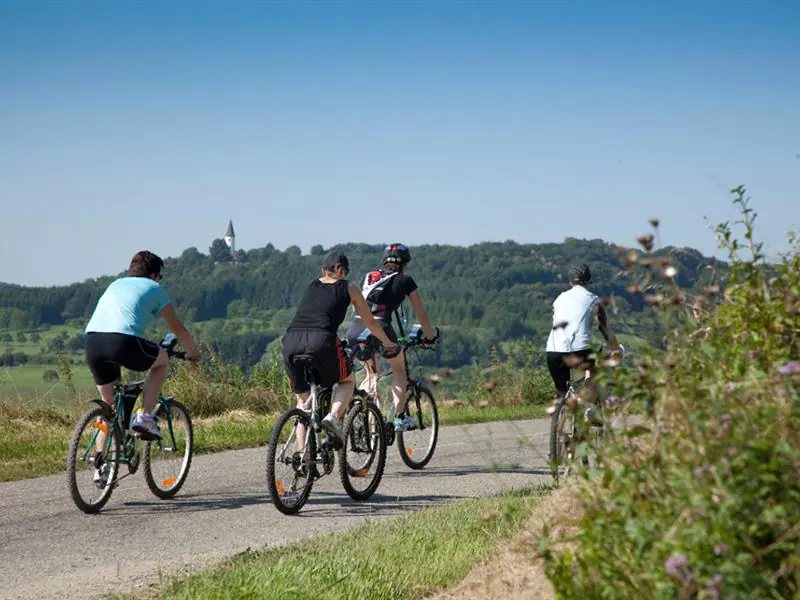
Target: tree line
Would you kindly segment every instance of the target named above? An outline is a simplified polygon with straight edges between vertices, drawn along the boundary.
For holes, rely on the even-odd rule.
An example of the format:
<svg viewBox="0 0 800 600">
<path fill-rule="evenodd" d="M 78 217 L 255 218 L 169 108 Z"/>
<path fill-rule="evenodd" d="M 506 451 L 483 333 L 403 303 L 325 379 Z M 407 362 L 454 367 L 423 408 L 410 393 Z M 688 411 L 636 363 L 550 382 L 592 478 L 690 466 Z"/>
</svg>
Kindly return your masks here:
<svg viewBox="0 0 800 600">
<path fill-rule="evenodd" d="M 454 368 L 488 356 L 492 347 L 506 340 L 529 338 L 544 343 L 550 327 L 552 300 L 567 287 L 566 274 L 571 263 L 588 262 L 593 274 L 592 292 L 614 300 L 618 330 L 659 346 L 662 330 L 640 296 L 628 289 L 629 282 L 620 276 L 625 249 L 599 239 L 587 240 L 568 238 L 563 243 L 521 244 L 512 241 L 477 243 L 468 247 L 434 244 L 412 247 L 413 259 L 408 272 L 418 283 L 429 316 L 443 330 L 443 343 L 434 361 Z M 383 244 L 349 243 L 327 248 L 317 245 L 306 255 L 296 245 L 280 251 L 271 244 L 231 255 L 221 238 L 213 242 L 207 255 L 192 246 L 179 256 L 166 258 L 162 282 L 183 318 L 225 358 L 246 367 L 256 363 L 283 332 L 306 286 L 319 275 L 322 256 L 331 249 L 343 250 L 350 259 L 351 279 L 359 285 L 368 270 L 379 267 Z M 0 284 L 0 330 L 19 330 L 66 323 L 85 324 L 103 290 L 119 273 L 65 286 L 35 287 Z M 683 288 L 696 291 L 713 282 L 716 273 L 727 266 L 692 249 L 667 247 L 660 252 L 670 254 L 677 269 L 676 282 Z M 62 338 L 56 344 L 73 351 L 81 340 Z M 151 334 L 156 337 L 162 334 L 163 324 L 155 323 Z"/>
</svg>

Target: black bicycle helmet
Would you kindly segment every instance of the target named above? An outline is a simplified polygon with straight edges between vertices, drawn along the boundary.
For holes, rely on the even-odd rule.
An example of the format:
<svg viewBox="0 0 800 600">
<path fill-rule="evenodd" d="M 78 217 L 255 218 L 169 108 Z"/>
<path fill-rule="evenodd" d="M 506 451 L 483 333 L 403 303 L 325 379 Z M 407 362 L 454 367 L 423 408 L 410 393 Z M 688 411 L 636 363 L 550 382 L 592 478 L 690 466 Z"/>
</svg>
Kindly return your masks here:
<svg viewBox="0 0 800 600">
<path fill-rule="evenodd" d="M 411 258 L 410 252 L 407 246 L 401 243 L 393 243 L 386 246 L 383 253 L 383 263 L 395 263 L 401 265 L 405 265 L 410 262 Z"/>
<path fill-rule="evenodd" d="M 571 283 L 582 284 L 591 283 L 591 272 L 588 265 L 584 263 L 570 266 L 569 273 L 569 279 Z"/>
</svg>

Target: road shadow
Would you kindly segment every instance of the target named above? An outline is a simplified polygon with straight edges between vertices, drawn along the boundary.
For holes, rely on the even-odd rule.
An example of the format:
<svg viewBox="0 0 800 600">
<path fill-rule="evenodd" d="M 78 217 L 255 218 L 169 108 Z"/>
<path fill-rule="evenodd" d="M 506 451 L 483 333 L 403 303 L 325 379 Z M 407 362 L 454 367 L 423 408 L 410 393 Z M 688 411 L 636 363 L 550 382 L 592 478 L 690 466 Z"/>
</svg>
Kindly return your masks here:
<svg viewBox="0 0 800 600">
<path fill-rule="evenodd" d="M 427 466 L 423 469 L 419 470 L 409 470 L 392 473 L 392 476 L 398 476 L 402 478 L 411 477 L 423 477 L 427 475 L 454 476 L 504 474 L 551 475 L 551 470 L 547 465 L 539 466 L 524 466 L 517 464 L 505 465 L 478 465 L 452 466 Z"/>
<path fill-rule="evenodd" d="M 356 501 L 343 493 L 320 492 L 315 494 L 313 491 L 307 503 L 295 517 L 314 518 L 326 518 L 346 516 L 356 517 L 361 516 L 378 516 L 403 513 L 428 508 L 457 500 L 467 499 L 471 496 L 430 494 L 400 496 L 375 493 L 370 499 L 363 501 Z"/>
</svg>

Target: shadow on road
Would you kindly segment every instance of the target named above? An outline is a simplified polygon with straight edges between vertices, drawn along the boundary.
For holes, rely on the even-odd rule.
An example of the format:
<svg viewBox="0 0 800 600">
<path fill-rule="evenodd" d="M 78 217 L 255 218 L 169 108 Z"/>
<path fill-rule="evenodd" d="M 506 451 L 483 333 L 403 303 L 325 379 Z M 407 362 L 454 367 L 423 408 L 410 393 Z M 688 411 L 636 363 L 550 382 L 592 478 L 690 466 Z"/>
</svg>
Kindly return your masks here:
<svg viewBox="0 0 800 600">
<path fill-rule="evenodd" d="M 463 498 L 459 495 L 438 495 L 430 494 L 410 496 L 384 495 L 376 492 L 368 501 L 358 502 L 353 500 L 343 492 L 330 492 L 313 490 L 307 503 L 297 516 L 321 517 L 340 516 L 361 516 L 367 514 L 378 514 L 417 509 Z M 171 513 L 200 512 L 216 510 L 234 510 L 260 504 L 277 513 L 268 494 L 215 493 L 181 496 L 168 500 L 127 501 L 120 506 L 104 510 L 104 514 L 115 515 L 140 514 L 144 511 L 151 513 Z"/>
<path fill-rule="evenodd" d="M 447 466 L 440 467 L 432 466 L 428 466 L 423 469 L 418 471 L 410 470 L 393 473 L 392 476 L 409 477 L 424 477 L 427 473 L 428 475 L 451 476 L 461 476 L 479 474 L 512 474 L 535 475 L 550 475 L 552 470 L 547 466 L 542 466 L 526 467 L 516 464 L 509 465 L 489 465 Z"/>
</svg>

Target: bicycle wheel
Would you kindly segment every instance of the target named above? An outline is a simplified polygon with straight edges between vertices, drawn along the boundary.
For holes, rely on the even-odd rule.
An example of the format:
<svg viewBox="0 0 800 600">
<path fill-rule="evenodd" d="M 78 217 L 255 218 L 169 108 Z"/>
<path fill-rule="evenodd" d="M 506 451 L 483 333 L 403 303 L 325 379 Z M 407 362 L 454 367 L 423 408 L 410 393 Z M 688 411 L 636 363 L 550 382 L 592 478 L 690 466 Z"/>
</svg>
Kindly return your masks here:
<svg viewBox="0 0 800 600">
<path fill-rule="evenodd" d="M 569 393 L 557 401 L 556 407 L 551 416 L 551 421 L 549 445 L 549 455 L 551 470 L 554 479 L 558 479 L 560 470 L 563 470 L 563 476 L 568 476 L 575 455 L 576 443 L 575 412 L 567 408 L 567 402 L 573 395 Z"/>
<path fill-rule="evenodd" d="M 384 421 L 381 413 L 375 403 L 356 401 L 345 416 L 343 427 L 345 441 L 344 446 L 339 452 L 339 469 L 341 482 L 348 495 L 355 500 L 365 500 L 372 496 L 380 484 L 384 471 L 387 451 L 384 434 Z"/>
<path fill-rule="evenodd" d="M 268 488 L 274 505 L 281 512 L 288 515 L 297 513 L 306 502 L 312 489 L 315 473 L 316 439 L 310 425 L 310 415 L 301 409 L 293 408 L 284 412 L 279 419 L 272 433 L 267 450 L 267 463 L 266 467 Z M 299 450 L 298 429 L 299 424 L 305 427 L 305 442 L 303 450 Z"/>
<path fill-rule="evenodd" d="M 188 476 L 193 454 L 193 426 L 188 408 L 170 397 L 165 404 L 160 405 L 154 416 L 161 426 L 162 439 L 146 441 L 144 447 L 144 476 L 149 489 L 157 498 L 166 499 L 174 497 L 184 484 Z"/>
<path fill-rule="evenodd" d="M 432 458 L 437 443 L 439 426 L 438 413 L 432 392 L 427 387 L 419 387 L 412 394 L 408 401 L 407 409 L 410 416 L 416 420 L 417 424 L 416 429 L 397 433 L 398 450 L 403 461 L 410 469 L 423 469 Z"/>
<path fill-rule="evenodd" d="M 97 407 L 88 411 L 76 425 L 69 445 L 66 470 L 67 474 L 67 485 L 73 501 L 80 510 L 89 514 L 98 512 L 108 501 L 115 485 L 118 472 L 121 442 L 118 430 L 103 417 L 104 409 Z M 106 440 L 102 449 L 98 452 L 97 443 L 98 435 L 102 432 L 106 434 Z M 99 469 L 99 478 L 95 478 L 95 469 Z M 82 491 L 82 484 L 86 484 L 86 490 Z"/>
</svg>

